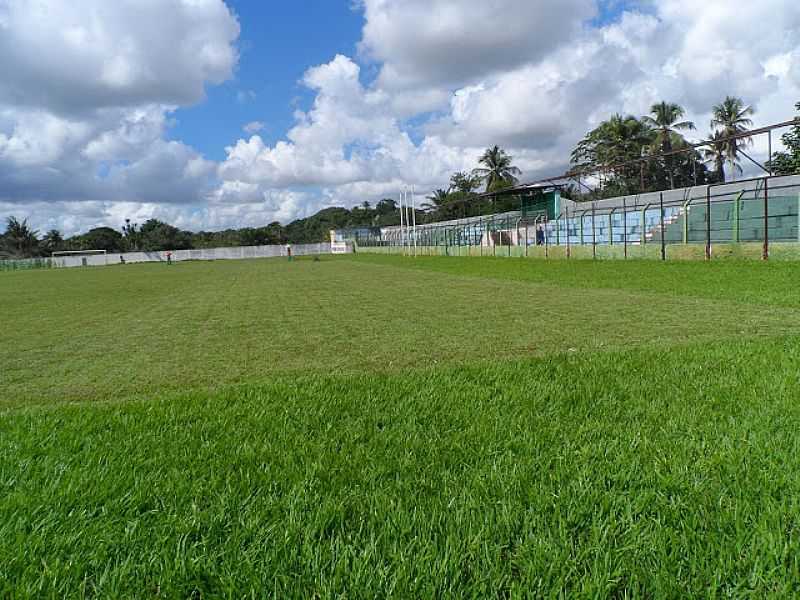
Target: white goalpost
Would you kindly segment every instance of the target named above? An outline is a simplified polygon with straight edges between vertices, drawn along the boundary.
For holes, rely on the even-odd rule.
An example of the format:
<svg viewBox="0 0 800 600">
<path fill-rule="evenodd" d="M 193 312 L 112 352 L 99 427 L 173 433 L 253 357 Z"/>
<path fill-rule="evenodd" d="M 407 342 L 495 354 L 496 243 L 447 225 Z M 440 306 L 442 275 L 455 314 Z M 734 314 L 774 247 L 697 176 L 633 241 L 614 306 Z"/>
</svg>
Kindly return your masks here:
<svg viewBox="0 0 800 600">
<path fill-rule="evenodd" d="M 94 266 L 104 266 L 108 264 L 107 250 L 80 250 L 78 251 L 59 251 L 51 253 L 51 259 L 54 266 L 59 267 Z"/>
<path fill-rule="evenodd" d="M 416 204 L 414 188 L 406 186 L 401 189 L 399 196 L 400 200 L 400 229 L 401 243 L 403 247 L 403 254 L 408 255 L 413 253 L 413 256 L 417 257 L 417 235 L 416 212 Z"/>
</svg>

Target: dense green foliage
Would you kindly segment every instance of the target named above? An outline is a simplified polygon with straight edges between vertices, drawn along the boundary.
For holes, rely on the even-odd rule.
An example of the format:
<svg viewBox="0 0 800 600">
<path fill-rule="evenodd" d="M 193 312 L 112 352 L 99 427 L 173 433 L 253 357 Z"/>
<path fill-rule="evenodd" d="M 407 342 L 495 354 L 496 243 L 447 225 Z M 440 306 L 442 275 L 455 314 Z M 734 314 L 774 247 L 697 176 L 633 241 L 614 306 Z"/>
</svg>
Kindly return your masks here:
<svg viewBox="0 0 800 600">
<path fill-rule="evenodd" d="M 732 174 L 741 172 L 740 160 L 743 147 L 750 143 L 750 139 L 726 140 L 729 136 L 745 133 L 752 124 L 750 117 L 754 111 L 739 98 L 729 96 L 712 109 L 711 131 L 708 145 L 699 149 L 692 149 L 682 133 L 695 129 L 694 122 L 682 120 L 685 110 L 675 103 L 661 102 L 653 105 L 650 114 L 640 117 L 616 115 L 601 123 L 581 140 L 573 151 L 571 158 L 574 170 L 598 174 L 599 180 L 590 196 L 609 197 L 726 181 L 726 164 Z M 577 199 L 587 196 L 584 189 L 573 191 L 572 196 Z M 647 158 L 662 153 L 666 155 L 657 159 Z"/>
<path fill-rule="evenodd" d="M 800 590 L 798 395 L 800 301 L 795 293 L 800 267 L 797 263 L 611 263 L 359 256 L 317 261 L 240 261 L 11 273 L 0 282 L 4 319 L 0 337 L 0 597 L 351 597 L 692 597 L 795 596 Z"/>
<path fill-rule="evenodd" d="M 5 233 L 0 235 L 0 258 L 18 258 L 48 256 L 54 251 L 65 250 L 105 250 L 109 252 L 150 251 L 261 245 L 314 243 L 329 240 L 329 230 L 362 227 L 378 227 L 400 224 L 400 211 L 394 200 L 384 198 L 373 207 L 366 203 L 352 209 L 336 207 L 324 209 L 310 217 L 296 220 L 286 225 L 275 222 L 263 227 L 251 227 L 210 232 L 203 231 L 196 233 L 185 231 L 156 219 L 151 219 L 140 225 L 127 221 L 121 232 L 108 227 L 95 228 L 85 233 L 65 239 L 58 230 L 51 230 L 40 239 L 37 232 L 31 229 L 25 222 L 12 217 L 7 220 Z M 420 210 L 418 216 L 421 223 L 426 216 Z"/>
<path fill-rule="evenodd" d="M 785 149 L 774 154 L 769 164 L 769 168 L 777 174 L 786 175 L 800 173 L 800 116 L 797 116 L 798 124 L 794 126 L 787 132 L 783 135 L 781 139 Z M 800 102 L 796 104 L 797 111 L 800 111 Z"/>
<path fill-rule="evenodd" d="M 0 237 L 0 259 L 7 258 L 20 258 L 30 256 L 35 256 L 39 246 L 38 232 L 30 228 L 26 220 L 20 221 L 12 216 L 7 219 L 5 232 Z"/>
</svg>

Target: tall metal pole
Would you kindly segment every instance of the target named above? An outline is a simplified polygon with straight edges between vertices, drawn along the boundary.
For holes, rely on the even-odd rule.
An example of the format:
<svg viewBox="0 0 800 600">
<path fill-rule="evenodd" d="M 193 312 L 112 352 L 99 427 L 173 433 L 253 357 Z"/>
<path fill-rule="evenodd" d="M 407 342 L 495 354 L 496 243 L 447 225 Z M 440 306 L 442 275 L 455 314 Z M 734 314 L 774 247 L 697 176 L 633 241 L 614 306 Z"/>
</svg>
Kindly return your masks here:
<svg viewBox="0 0 800 600">
<path fill-rule="evenodd" d="M 661 241 L 661 260 L 664 261 L 666 260 L 666 250 L 665 233 L 664 214 L 663 195 L 663 191 L 660 194 L 660 219 Z"/>
<path fill-rule="evenodd" d="M 711 260 L 711 186 L 707 186 L 706 213 L 706 241 L 705 256 L 706 260 Z"/>
<path fill-rule="evenodd" d="M 762 256 L 763 260 L 769 260 L 769 234 L 768 230 L 769 224 L 768 217 L 769 219 L 768 196 L 768 178 L 764 178 L 764 183 L 764 242 Z"/>
<path fill-rule="evenodd" d="M 596 259 L 596 230 L 595 223 L 596 219 L 595 206 L 595 202 L 592 202 L 592 245 L 593 259 Z"/>
</svg>

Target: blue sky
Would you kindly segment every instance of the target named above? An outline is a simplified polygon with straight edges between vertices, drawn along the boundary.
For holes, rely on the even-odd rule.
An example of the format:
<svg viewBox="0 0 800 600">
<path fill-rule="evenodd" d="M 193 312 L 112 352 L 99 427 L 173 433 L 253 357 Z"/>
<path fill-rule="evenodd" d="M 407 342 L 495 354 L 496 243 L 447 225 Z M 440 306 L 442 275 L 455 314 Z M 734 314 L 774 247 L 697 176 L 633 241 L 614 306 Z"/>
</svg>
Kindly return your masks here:
<svg viewBox="0 0 800 600">
<path fill-rule="evenodd" d="M 190 144 L 211 160 L 224 160 L 225 148 L 244 135 L 242 128 L 245 124 L 256 121 L 264 122 L 265 128 L 258 133 L 267 143 L 274 144 L 294 123 L 294 108 L 306 109 L 313 100 L 312 93 L 298 82 L 310 66 L 326 63 L 336 54 L 355 55 L 363 24 L 363 13 L 345 1 L 319 0 L 300 0 L 293 2 L 265 2 L 261 0 L 229 0 L 228 4 L 238 18 L 241 28 L 239 43 L 240 59 L 233 79 L 219 86 L 208 86 L 207 99 L 194 106 L 178 109 L 174 114 L 176 123 L 170 130 L 170 137 Z"/>
<path fill-rule="evenodd" d="M 220 86 L 209 86 L 206 99 L 191 107 L 179 108 L 174 114 L 174 123 L 168 134 L 169 139 L 180 140 L 193 146 L 207 158 L 218 161 L 225 160 L 225 148 L 243 136 L 242 126 L 252 122 L 261 122 L 265 126 L 258 133 L 267 144 L 273 144 L 282 138 L 293 125 L 295 109 L 307 110 L 315 96 L 299 82 L 308 66 L 323 64 L 336 54 L 353 57 L 362 65 L 362 78 L 368 81 L 377 73 L 377 65 L 364 63 L 356 50 L 364 23 L 364 13 L 357 4 L 346 1 L 318 0 L 302 0 L 286 3 L 268 3 L 261 0 L 228 0 L 227 4 L 238 18 L 241 28 L 238 46 L 240 57 L 234 78 Z M 617 21 L 623 13 L 640 4 L 632 0 L 603 0 L 599 3 L 597 17 L 586 22 L 586 28 L 598 28 Z M 422 114 L 408 121 L 409 133 L 417 143 L 422 139 L 417 126 L 425 121 L 427 114 Z"/>
</svg>

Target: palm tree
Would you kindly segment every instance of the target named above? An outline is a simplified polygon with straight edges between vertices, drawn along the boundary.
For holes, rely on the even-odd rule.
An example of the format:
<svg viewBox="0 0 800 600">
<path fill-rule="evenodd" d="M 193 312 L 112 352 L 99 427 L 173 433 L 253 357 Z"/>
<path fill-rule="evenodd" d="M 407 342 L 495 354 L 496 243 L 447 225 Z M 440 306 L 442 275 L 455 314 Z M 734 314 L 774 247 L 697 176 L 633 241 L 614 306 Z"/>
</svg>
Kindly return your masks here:
<svg viewBox="0 0 800 600">
<path fill-rule="evenodd" d="M 473 174 L 479 176 L 486 184 L 486 192 L 494 191 L 518 183 L 517 175 L 522 172 L 517 167 L 512 165 L 513 157 L 509 155 L 502 149 L 497 146 L 487 149 L 479 159 L 479 163 L 485 166 L 473 169 Z"/>
<path fill-rule="evenodd" d="M 679 104 L 663 102 L 651 106 L 651 114 L 642 118 L 645 123 L 657 131 L 657 139 L 662 153 L 669 153 L 673 148 L 672 135 L 680 136 L 681 131 L 696 129 L 694 123 L 690 121 L 680 121 L 686 112 Z M 671 156 L 666 156 L 665 160 L 671 189 L 674 188 L 673 160 Z"/>
<path fill-rule="evenodd" d="M 41 248 L 48 253 L 51 253 L 60 250 L 64 244 L 64 240 L 60 231 L 56 229 L 50 229 L 43 237 L 40 243 Z"/>
<path fill-rule="evenodd" d="M 726 138 L 746 132 L 752 126 L 753 122 L 749 117 L 755 112 L 751 105 L 745 105 L 741 98 L 727 96 L 723 102 L 713 107 L 713 117 L 711 121 L 711 128 L 719 128 Z M 724 144 L 724 150 L 727 161 L 731 168 L 733 179 L 737 170 L 741 172 L 739 164 L 739 153 L 740 149 L 752 143 L 752 137 L 727 140 Z"/>
<path fill-rule="evenodd" d="M 431 202 L 422 203 L 420 207 L 423 210 L 427 212 L 433 212 L 438 210 L 446 204 L 449 198 L 449 195 L 447 191 L 441 189 L 437 189 L 430 195 L 425 198 Z"/>
<path fill-rule="evenodd" d="M 716 131 L 709 135 L 709 144 L 703 151 L 703 156 L 706 163 L 713 163 L 714 167 L 715 178 L 717 182 L 721 183 L 725 182 L 726 177 L 724 168 L 725 156 L 725 142 L 721 140 L 726 136 L 720 131 Z"/>
<path fill-rule="evenodd" d="M 632 116 L 624 116 L 617 114 L 601 123 L 584 137 L 572 153 L 572 163 L 582 168 L 596 169 L 633 161 L 640 158 L 653 141 L 654 132 L 648 124 Z M 619 168 L 615 168 L 607 182 L 607 192 L 618 194 L 632 193 L 636 188 L 643 189 L 643 173 L 636 165 L 627 165 Z"/>
<path fill-rule="evenodd" d="M 37 231 L 32 230 L 28 225 L 26 220 L 20 221 L 13 216 L 7 218 L 7 225 L 6 232 L 3 237 L 3 241 L 5 248 L 12 256 L 23 257 L 34 256 L 38 249 L 38 244 Z"/>
</svg>

